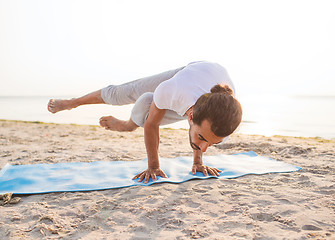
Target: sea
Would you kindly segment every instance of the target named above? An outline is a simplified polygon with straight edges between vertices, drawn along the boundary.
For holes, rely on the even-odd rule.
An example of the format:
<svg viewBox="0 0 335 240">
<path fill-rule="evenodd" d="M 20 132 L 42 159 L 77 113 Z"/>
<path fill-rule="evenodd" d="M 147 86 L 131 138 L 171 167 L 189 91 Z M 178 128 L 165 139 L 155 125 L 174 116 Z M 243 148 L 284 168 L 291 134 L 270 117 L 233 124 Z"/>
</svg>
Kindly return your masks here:
<svg viewBox="0 0 335 240">
<path fill-rule="evenodd" d="M 317 137 L 327 139 L 335 140 L 335 96 L 291 96 L 269 95 L 261 95 L 244 95 L 239 97 L 243 110 L 243 120 L 236 132 L 244 134 L 254 134 L 268 136 L 278 135 L 302 137 Z M 50 98 L 56 98 L 53 96 L 0 96 L 0 119 L 69 124 L 99 125 L 99 117 L 111 115 L 124 120 L 129 119 L 131 111 L 133 105 L 119 106 L 114 106 L 102 104 L 81 106 L 70 111 L 66 110 L 55 114 L 48 112 L 47 108 L 47 104 Z M 163 127 L 179 129 L 182 128 L 189 129 L 187 120 L 164 126 Z M 59 98 L 70 98 L 70 96 L 60 96 Z"/>
</svg>

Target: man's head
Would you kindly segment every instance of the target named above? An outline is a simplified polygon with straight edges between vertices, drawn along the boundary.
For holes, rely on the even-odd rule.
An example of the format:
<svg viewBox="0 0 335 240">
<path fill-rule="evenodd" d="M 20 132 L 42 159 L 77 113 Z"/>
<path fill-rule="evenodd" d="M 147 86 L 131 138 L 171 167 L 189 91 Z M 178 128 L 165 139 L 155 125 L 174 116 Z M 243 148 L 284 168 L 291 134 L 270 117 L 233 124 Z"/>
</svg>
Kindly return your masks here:
<svg viewBox="0 0 335 240">
<path fill-rule="evenodd" d="M 190 143 L 193 149 L 202 150 L 206 151 L 208 146 L 215 144 L 223 140 L 223 138 L 232 134 L 239 125 L 242 119 L 242 109 L 240 103 L 234 98 L 232 89 L 226 85 L 223 86 L 217 85 L 211 89 L 211 93 L 204 94 L 198 99 L 193 108 L 193 112 L 189 115 L 190 129 Z M 201 144 L 202 144 L 207 147 L 201 147 Z"/>
</svg>

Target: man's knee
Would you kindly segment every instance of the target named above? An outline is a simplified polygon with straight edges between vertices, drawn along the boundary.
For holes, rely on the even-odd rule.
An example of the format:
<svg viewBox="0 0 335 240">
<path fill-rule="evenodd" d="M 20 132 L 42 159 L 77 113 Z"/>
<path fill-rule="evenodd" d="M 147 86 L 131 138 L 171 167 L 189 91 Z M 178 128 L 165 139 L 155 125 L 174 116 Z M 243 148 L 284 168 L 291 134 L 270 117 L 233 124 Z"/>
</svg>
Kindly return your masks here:
<svg viewBox="0 0 335 240">
<path fill-rule="evenodd" d="M 123 84 L 121 85 L 110 85 L 102 89 L 101 90 L 101 97 L 106 104 L 117 105 L 124 105 L 131 104 L 135 103 L 137 96 L 135 93 L 134 89 L 131 85 Z"/>
<path fill-rule="evenodd" d="M 148 92 L 143 94 L 142 94 L 136 101 L 131 113 L 131 120 L 137 125 L 143 127 L 149 113 L 149 111 L 151 104 L 153 100 L 153 94 L 152 92 Z"/>
</svg>

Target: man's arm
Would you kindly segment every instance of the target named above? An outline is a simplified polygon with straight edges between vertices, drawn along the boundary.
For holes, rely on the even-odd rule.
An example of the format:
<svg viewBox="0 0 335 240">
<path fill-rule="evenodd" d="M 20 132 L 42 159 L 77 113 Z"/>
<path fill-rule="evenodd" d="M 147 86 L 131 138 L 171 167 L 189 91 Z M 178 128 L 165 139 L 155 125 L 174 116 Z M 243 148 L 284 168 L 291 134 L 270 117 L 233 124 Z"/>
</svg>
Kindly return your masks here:
<svg viewBox="0 0 335 240">
<path fill-rule="evenodd" d="M 193 148 L 193 160 L 194 158 L 193 164 L 203 164 L 202 156 L 203 154 L 201 150 L 194 150 Z"/>
<path fill-rule="evenodd" d="M 153 101 L 150 108 L 148 117 L 145 122 L 144 127 L 144 137 L 148 160 L 148 169 L 141 173 L 135 176 L 133 179 L 139 178 L 140 183 L 144 178 L 146 183 L 149 181 L 150 177 L 155 181 L 157 176 L 167 177 L 164 172 L 160 169 L 158 149 L 159 147 L 159 127 L 162 120 L 165 114 L 166 110 L 157 108 Z"/>
<path fill-rule="evenodd" d="M 218 176 L 220 175 L 219 172 L 223 172 L 220 170 L 215 168 L 209 167 L 203 164 L 202 156 L 203 154 L 201 150 L 193 150 L 193 159 L 192 173 L 193 175 L 197 173 L 195 172 L 201 172 L 206 176 L 208 176 L 208 173 L 214 176 Z"/>
</svg>

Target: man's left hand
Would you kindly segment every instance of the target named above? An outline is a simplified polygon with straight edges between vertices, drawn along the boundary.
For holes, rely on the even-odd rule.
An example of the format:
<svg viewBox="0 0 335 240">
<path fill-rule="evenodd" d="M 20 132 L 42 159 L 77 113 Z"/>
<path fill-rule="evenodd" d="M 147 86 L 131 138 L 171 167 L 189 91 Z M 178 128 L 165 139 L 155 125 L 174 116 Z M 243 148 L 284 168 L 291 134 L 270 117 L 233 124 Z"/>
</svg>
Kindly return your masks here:
<svg viewBox="0 0 335 240">
<path fill-rule="evenodd" d="M 201 164 L 193 164 L 192 171 L 193 175 L 197 173 L 195 172 L 201 172 L 206 176 L 208 176 L 208 174 L 215 176 L 219 176 L 220 175 L 219 172 L 223 172 L 222 171 L 216 168 L 209 167 L 205 165 Z"/>
</svg>

